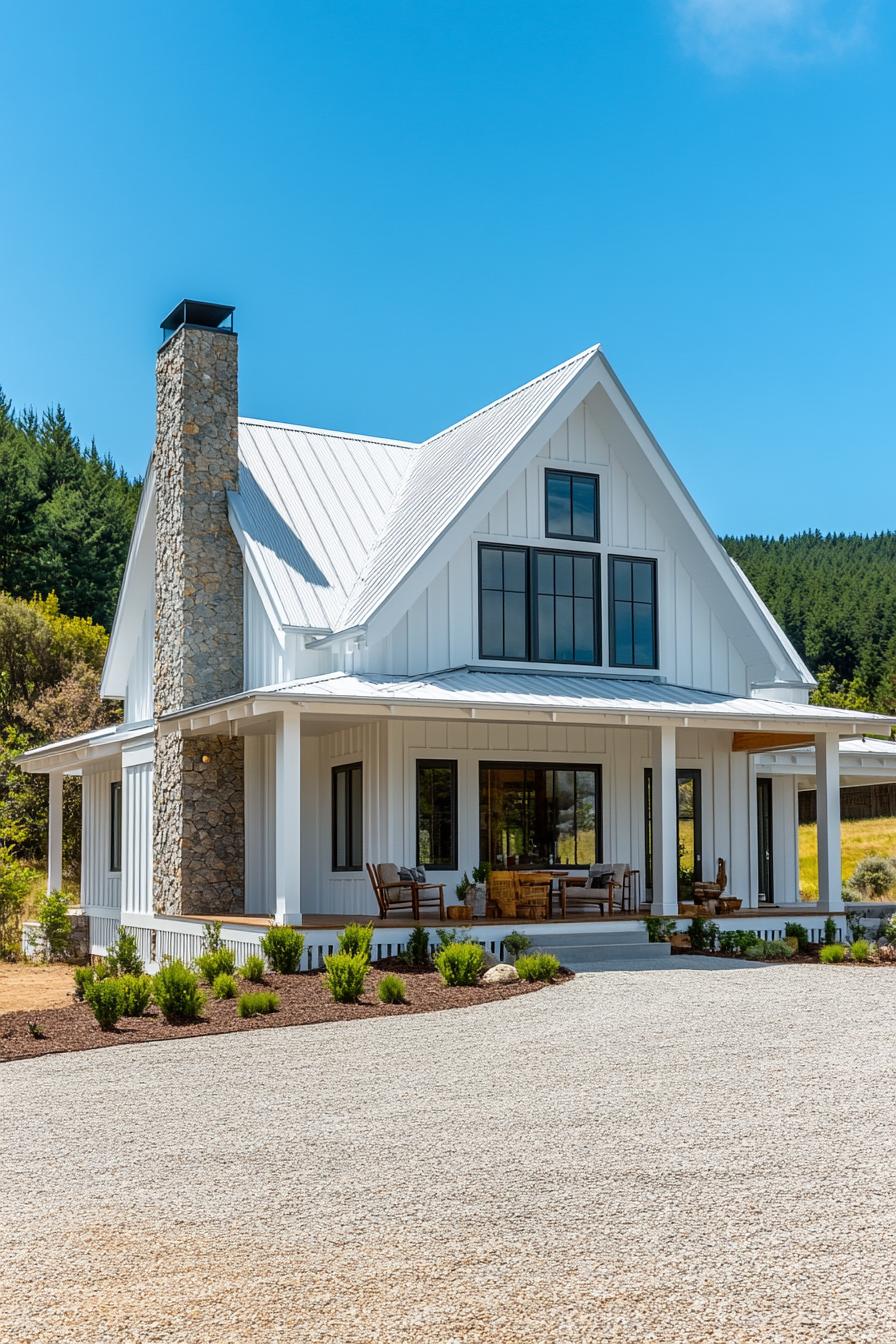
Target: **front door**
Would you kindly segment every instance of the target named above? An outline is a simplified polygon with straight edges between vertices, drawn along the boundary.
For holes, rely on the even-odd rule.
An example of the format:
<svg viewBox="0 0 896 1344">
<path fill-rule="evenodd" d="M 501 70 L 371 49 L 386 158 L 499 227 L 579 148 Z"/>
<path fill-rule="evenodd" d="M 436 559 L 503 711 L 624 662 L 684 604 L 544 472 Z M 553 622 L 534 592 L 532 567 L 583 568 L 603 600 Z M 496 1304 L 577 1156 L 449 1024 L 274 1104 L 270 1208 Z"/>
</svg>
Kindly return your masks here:
<svg viewBox="0 0 896 1344">
<path fill-rule="evenodd" d="M 681 899 L 692 900 L 694 881 L 702 881 L 702 824 L 701 771 L 693 769 L 680 769 L 676 771 L 677 785 L 677 823 L 679 894 Z"/>
<path fill-rule="evenodd" d="M 773 838 L 772 815 L 772 778 L 760 776 L 757 780 L 757 813 L 759 902 L 771 903 L 774 899 L 773 882 Z"/>
</svg>

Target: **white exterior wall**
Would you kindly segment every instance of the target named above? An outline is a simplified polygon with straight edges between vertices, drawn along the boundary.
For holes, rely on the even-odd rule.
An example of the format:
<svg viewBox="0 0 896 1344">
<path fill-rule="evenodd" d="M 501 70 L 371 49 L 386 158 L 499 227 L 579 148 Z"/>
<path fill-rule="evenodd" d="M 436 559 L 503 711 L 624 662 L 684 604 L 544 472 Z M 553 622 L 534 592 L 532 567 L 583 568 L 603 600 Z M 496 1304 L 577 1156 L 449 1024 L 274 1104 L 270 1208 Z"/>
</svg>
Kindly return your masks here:
<svg viewBox="0 0 896 1344">
<path fill-rule="evenodd" d="M 274 685 L 297 678 L 315 675 L 331 670 L 332 654 L 328 651 L 312 651 L 305 648 L 304 635 L 287 632 L 272 623 L 256 586 L 249 575 L 244 572 L 244 687 L 248 690 Z"/>
<path fill-rule="evenodd" d="M 141 722 L 153 718 L 153 651 L 154 629 L 154 602 L 145 609 L 129 670 L 124 709 L 124 720 L 128 723 Z"/>
<path fill-rule="evenodd" d="M 82 778 L 82 834 L 81 907 L 90 912 L 119 911 L 121 902 L 121 872 L 111 872 L 110 864 L 111 850 L 111 783 L 122 778 L 120 769 L 86 771 Z"/>
<path fill-rule="evenodd" d="M 602 660 L 596 670 L 621 676 L 644 674 L 626 669 L 613 669 L 609 663 L 607 554 L 629 554 L 653 558 L 657 563 L 657 596 L 659 639 L 659 675 L 675 684 L 734 694 L 748 694 L 751 682 L 762 670 L 754 649 L 740 648 L 731 631 L 724 629 L 702 586 L 692 558 L 685 559 L 661 525 L 629 470 L 630 444 L 610 445 L 588 403 L 582 403 L 522 473 L 387 636 L 373 644 L 352 665 L 354 670 L 414 675 L 478 662 L 478 541 L 545 546 L 552 549 L 595 550 L 601 554 Z M 601 540 L 596 546 L 544 537 L 544 472 L 549 466 L 595 471 L 600 477 Z M 547 672 L 550 664 L 522 664 Z M 763 673 L 770 678 L 775 670 L 767 662 Z M 701 562 L 708 572 L 710 563 L 704 554 Z M 748 674 L 747 655 L 754 659 Z"/>
<path fill-rule="evenodd" d="M 153 778 L 152 745 L 148 744 L 140 749 L 123 753 L 122 786 L 122 851 L 121 899 L 124 916 L 134 913 L 149 915 L 152 911 L 152 792 Z"/>
<path fill-rule="evenodd" d="M 446 896 L 452 897 L 455 883 L 479 861 L 479 761 L 537 761 L 602 766 L 604 860 L 630 863 L 642 872 L 642 894 L 646 896 L 644 817 L 644 769 L 652 764 L 648 729 L 549 725 L 460 723 L 422 720 L 377 721 L 317 737 L 302 736 L 302 908 L 305 913 L 376 914 L 376 904 L 366 873 L 334 874 L 331 865 L 331 767 L 358 761 L 364 765 L 364 860 L 413 864 L 416 859 L 416 763 L 418 759 L 456 759 L 458 763 L 458 871 L 433 873 L 433 879 L 446 882 Z M 712 881 L 719 856 L 727 861 L 730 894 L 741 898 L 745 908 L 757 903 L 755 775 L 747 753 L 730 753 L 730 732 L 690 729 L 677 733 L 677 765 L 701 770 L 703 877 Z M 775 889 L 779 903 L 797 899 L 795 788 L 790 781 L 775 778 L 773 798 Z M 267 787 L 273 788 L 272 764 Z"/>
</svg>

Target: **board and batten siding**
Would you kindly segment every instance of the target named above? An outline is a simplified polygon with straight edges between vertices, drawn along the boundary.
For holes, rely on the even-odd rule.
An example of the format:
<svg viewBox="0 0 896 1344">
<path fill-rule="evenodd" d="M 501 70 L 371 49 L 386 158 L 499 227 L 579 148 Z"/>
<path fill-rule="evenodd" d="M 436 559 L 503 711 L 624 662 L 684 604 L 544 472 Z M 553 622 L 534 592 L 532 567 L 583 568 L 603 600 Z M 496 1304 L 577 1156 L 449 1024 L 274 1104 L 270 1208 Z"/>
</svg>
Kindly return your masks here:
<svg viewBox="0 0 896 1344">
<path fill-rule="evenodd" d="M 302 677 L 315 675 L 331 670 L 331 654 L 305 649 L 304 635 L 273 625 L 253 579 L 244 570 L 244 685 L 247 690 L 262 688 Z"/>
<path fill-rule="evenodd" d="M 119 911 L 121 902 L 121 873 L 111 871 L 111 784 L 121 779 L 121 770 L 86 771 L 82 777 L 82 844 L 81 905 L 88 912 Z"/>
<path fill-rule="evenodd" d="M 375 914 L 377 906 L 365 874 L 334 874 L 331 861 L 331 773 L 333 766 L 360 760 L 364 767 L 364 860 L 412 865 L 416 860 L 416 764 L 419 759 L 455 759 L 458 764 L 458 869 L 432 874 L 446 885 L 446 897 L 452 899 L 456 882 L 479 861 L 479 763 L 489 761 L 599 764 L 602 768 L 604 861 L 629 863 L 641 871 L 643 892 L 645 882 L 644 770 L 652 765 L 650 730 L 598 726 L 465 723 L 421 720 L 377 722 L 303 740 L 302 817 L 302 910 L 308 913 Z M 730 891 L 747 905 L 755 903 L 757 892 L 755 773 L 746 753 L 730 753 L 731 734 L 723 730 L 686 729 L 678 732 L 677 766 L 701 770 L 703 874 L 711 881 L 719 856 L 727 862 Z M 775 886 L 780 900 L 795 899 L 797 890 L 795 808 L 789 781 L 774 781 Z"/>
<path fill-rule="evenodd" d="M 602 662 L 596 670 L 626 676 L 626 672 L 609 665 L 608 612 L 608 553 L 646 556 L 657 561 L 660 675 L 676 684 L 739 694 L 749 692 L 747 662 L 713 610 L 699 580 L 672 542 L 627 468 L 626 446 L 611 447 L 588 403 L 582 403 L 528 465 L 385 638 L 372 644 L 353 664 L 355 670 L 413 675 L 478 662 L 478 542 L 485 541 L 598 551 L 601 556 Z M 593 471 L 600 477 L 600 541 L 596 547 L 554 541 L 544 536 L 544 472 L 553 467 Z"/>
<path fill-rule="evenodd" d="M 122 909 L 125 916 L 129 913 L 152 914 L 152 798 L 153 766 L 151 760 L 142 760 L 134 764 L 128 764 L 126 756 L 122 773 Z"/>
</svg>

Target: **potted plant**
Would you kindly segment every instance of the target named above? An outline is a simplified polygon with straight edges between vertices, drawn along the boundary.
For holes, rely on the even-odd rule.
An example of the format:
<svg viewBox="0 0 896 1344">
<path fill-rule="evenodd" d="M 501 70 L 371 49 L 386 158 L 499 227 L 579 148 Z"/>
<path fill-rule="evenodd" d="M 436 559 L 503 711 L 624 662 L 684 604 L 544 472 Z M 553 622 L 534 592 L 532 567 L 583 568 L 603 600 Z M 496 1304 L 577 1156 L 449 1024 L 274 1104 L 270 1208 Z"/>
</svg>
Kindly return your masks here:
<svg viewBox="0 0 896 1344">
<path fill-rule="evenodd" d="M 457 904 L 448 906 L 446 912 L 449 918 L 455 920 L 463 920 L 472 917 L 474 884 L 470 880 L 468 874 L 464 872 L 463 877 L 456 887 Z"/>
<path fill-rule="evenodd" d="M 484 918 L 486 912 L 487 890 L 488 878 L 491 872 L 491 864 L 486 861 L 472 868 L 472 873 L 475 893 L 474 908 L 474 917 Z"/>
</svg>

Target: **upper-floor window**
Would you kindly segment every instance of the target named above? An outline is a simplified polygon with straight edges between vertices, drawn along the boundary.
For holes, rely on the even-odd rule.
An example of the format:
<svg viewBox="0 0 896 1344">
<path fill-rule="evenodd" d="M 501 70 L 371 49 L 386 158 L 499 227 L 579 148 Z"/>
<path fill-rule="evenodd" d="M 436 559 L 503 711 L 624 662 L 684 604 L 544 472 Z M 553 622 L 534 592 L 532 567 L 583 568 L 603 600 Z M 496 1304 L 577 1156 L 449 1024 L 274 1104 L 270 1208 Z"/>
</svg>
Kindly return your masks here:
<svg viewBox="0 0 896 1344">
<path fill-rule="evenodd" d="M 480 569 L 480 657 L 556 663 L 594 664 L 600 662 L 600 597 L 599 558 L 595 555 L 483 544 L 479 547 Z"/>
<path fill-rule="evenodd" d="M 363 844 L 362 763 L 354 763 L 335 767 L 332 772 L 332 866 L 334 871 L 361 871 L 363 864 Z"/>
<path fill-rule="evenodd" d="M 656 668 L 657 663 L 656 562 L 650 559 L 609 556 L 609 571 L 610 662 L 619 667 Z"/>
<path fill-rule="evenodd" d="M 599 485 L 597 476 L 584 473 L 550 470 L 545 471 L 545 533 L 549 538 L 589 541 L 599 541 Z"/>
</svg>

